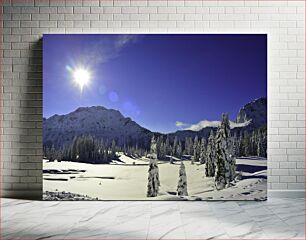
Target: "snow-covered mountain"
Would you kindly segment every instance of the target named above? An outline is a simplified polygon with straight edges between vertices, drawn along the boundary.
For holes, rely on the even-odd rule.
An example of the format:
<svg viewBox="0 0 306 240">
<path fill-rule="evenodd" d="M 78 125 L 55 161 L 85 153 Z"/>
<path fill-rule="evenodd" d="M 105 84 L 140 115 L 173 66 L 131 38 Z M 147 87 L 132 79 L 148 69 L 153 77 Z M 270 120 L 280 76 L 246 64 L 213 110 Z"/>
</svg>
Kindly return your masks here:
<svg viewBox="0 0 306 240">
<path fill-rule="evenodd" d="M 148 147 L 151 138 L 153 134 L 158 135 L 163 135 L 159 133 L 154 133 L 138 124 L 130 119 L 123 116 L 119 111 L 98 106 L 91 107 L 81 107 L 76 110 L 75 111 L 65 115 L 55 115 L 47 119 L 43 119 L 43 141 L 44 145 L 54 146 L 59 147 L 71 142 L 75 136 L 87 135 L 91 135 L 98 139 L 102 139 L 109 142 L 114 139 L 118 145 L 123 145 L 124 143 L 133 145 L 137 142 L 139 147 Z M 233 131 L 251 131 L 260 127 L 266 126 L 267 122 L 267 98 L 259 98 L 247 104 L 243 107 L 240 110 L 236 121 L 232 121 L 231 124 Z M 204 122 L 199 124 L 197 128 L 185 130 L 180 130 L 173 133 L 169 134 L 170 139 L 174 139 L 175 135 L 180 140 L 185 140 L 185 137 L 195 137 L 196 135 L 207 138 L 211 130 L 212 129 L 216 129 L 218 125 L 218 121 L 216 121 L 215 125 L 211 126 Z"/>
<path fill-rule="evenodd" d="M 236 122 L 239 123 L 243 123 L 250 120 L 252 121 L 250 125 L 253 129 L 255 129 L 267 124 L 267 98 L 262 97 L 255 100 L 247 104 L 242 108 L 240 110 L 238 114 Z"/>
<path fill-rule="evenodd" d="M 263 97 L 255 100 L 247 104 L 240 109 L 237 117 L 235 121 L 230 121 L 230 125 L 233 133 L 239 134 L 244 131 L 250 132 L 256 129 L 267 126 L 267 98 Z M 202 121 L 198 123 L 193 125 L 192 125 L 187 129 L 178 131 L 170 134 L 170 138 L 178 137 L 178 140 L 184 141 L 186 137 L 190 137 L 194 138 L 197 134 L 200 138 L 202 137 L 207 138 L 211 130 L 216 130 L 220 123 L 220 121 Z"/>
<path fill-rule="evenodd" d="M 81 107 L 74 111 L 66 115 L 55 115 L 43 121 L 43 139 L 44 145 L 50 145 L 61 146 L 72 141 L 75 136 L 87 135 L 91 135 L 97 138 L 111 141 L 115 139 L 118 145 L 124 144 L 124 142 L 132 144 L 136 142 L 141 142 L 146 143 L 151 138 L 152 134 L 149 130 L 142 127 L 129 118 L 125 118 L 119 111 L 98 106 L 91 107 Z"/>
</svg>

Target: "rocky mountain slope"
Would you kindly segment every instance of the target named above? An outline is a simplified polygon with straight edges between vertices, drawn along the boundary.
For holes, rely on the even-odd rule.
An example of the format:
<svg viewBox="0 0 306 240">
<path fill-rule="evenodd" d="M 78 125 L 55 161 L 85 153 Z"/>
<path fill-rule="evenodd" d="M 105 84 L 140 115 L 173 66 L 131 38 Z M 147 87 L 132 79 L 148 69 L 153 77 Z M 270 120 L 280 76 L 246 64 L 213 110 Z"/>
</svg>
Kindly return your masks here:
<svg viewBox="0 0 306 240">
<path fill-rule="evenodd" d="M 87 135 L 91 135 L 98 139 L 102 139 L 111 141 L 114 139 L 117 143 L 119 145 L 126 143 L 132 144 L 136 142 L 143 142 L 145 143 L 151 138 L 152 134 L 149 130 L 142 127 L 129 118 L 125 118 L 119 111 L 98 106 L 92 107 L 79 107 L 77 110 L 66 115 L 55 115 L 43 121 L 43 139 L 44 145 L 53 145 L 57 147 L 71 142 L 75 136 Z"/>
<path fill-rule="evenodd" d="M 153 134 L 158 135 L 163 135 L 159 133 L 154 133 L 138 124 L 130 119 L 123 116 L 119 111 L 98 106 L 92 107 L 81 107 L 76 110 L 75 111 L 65 115 L 55 115 L 43 121 L 43 144 L 45 145 L 59 147 L 72 142 L 74 136 L 91 135 L 98 139 L 102 139 L 110 142 L 114 139 L 118 145 L 124 146 L 122 144 L 133 145 L 138 144 L 139 147 L 147 147 Z M 233 132 L 250 131 L 266 125 L 267 123 L 267 98 L 259 98 L 247 104 L 241 108 L 235 122 L 242 123 L 249 121 L 251 122 L 245 126 L 233 128 Z M 207 138 L 211 130 L 212 129 L 216 129 L 216 127 L 206 127 L 198 131 L 186 130 L 182 130 L 169 134 L 170 140 L 177 136 L 179 140 L 185 140 L 185 137 L 195 137 L 196 135 Z"/>
</svg>

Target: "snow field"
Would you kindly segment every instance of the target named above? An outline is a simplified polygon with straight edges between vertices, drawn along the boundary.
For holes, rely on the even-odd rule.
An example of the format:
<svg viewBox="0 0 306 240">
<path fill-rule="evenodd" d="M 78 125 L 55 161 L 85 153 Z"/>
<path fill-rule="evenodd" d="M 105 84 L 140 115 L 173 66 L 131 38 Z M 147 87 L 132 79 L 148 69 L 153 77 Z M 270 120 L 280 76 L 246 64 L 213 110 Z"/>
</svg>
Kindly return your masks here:
<svg viewBox="0 0 306 240">
<path fill-rule="evenodd" d="M 43 187 L 44 191 L 65 191 L 85 195 L 102 200 L 249 200 L 258 199 L 262 200 L 266 198 L 266 179 L 263 178 L 266 176 L 266 170 L 253 173 L 245 172 L 241 174 L 252 178 L 243 179 L 231 187 L 217 192 L 214 187 L 214 178 L 205 177 L 204 169 L 205 165 L 196 163 L 193 166 L 190 161 L 184 161 L 187 178 L 188 197 L 179 197 L 175 195 L 178 183 L 180 162 L 171 163 L 159 161 L 158 166 L 161 186 L 157 197 L 146 198 L 147 187 L 148 167 L 149 160 L 144 158 L 139 159 L 135 159 L 122 155 L 120 158 L 121 162 L 110 164 L 97 165 L 73 162 L 49 162 L 44 159 L 43 166 L 44 170 L 48 169 L 67 170 L 71 169 L 78 170 L 87 170 L 83 173 L 69 174 L 44 174 L 44 178 L 53 179 L 53 180 L 43 180 Z M 266 167 L 266 159 L 258 158 L 237 158 L 237 164 Z M 66 181 L 58 181 L 59 178 L 68 180 Z M 256 176 L 256 178 L 251 177 Z"/>
</svg>

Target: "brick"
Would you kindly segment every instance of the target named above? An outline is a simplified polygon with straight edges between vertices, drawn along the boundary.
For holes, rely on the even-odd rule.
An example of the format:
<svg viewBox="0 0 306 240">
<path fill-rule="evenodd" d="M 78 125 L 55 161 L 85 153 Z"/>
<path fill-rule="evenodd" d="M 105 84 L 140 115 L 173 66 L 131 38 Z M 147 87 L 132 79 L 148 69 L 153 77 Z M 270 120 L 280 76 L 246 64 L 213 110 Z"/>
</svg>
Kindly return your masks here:
<svg viewBox="0 0 306 240">
<path fill-rule="evenodd" d="M 138 8 L 136 7 L 122 7 L 121 9 L 121 13 L 126 14 L 131 14 L 138 13 Z"/>
<path fill-rule="evenodd" d="M 35 13 L 39 13 L 39 7 L 22 7 L 21 9 L 21 13 L 31 13 L 31 14 Z"/>
<path fill-rule="evenodd" d="M 159 0 L 148 0 L 148 6 L 167 6 L 167 1 Z"/>
<path fill-rule="evenodd" d="M 103 10 L 104 8 L 103 13 L 109 14 L 120 13 L 121 13 L 121 8 L 119 7 L 104 7 Z"/>
<path fill-rule="evenodd" d="M 37 20 L 49 20 L 49 16 L 50 18 L 49 14 L 32 14 L 32 21 Z"/>
<path fill-rule="evenodd" d="M 176 13 L 176 7 L 158 7 L 157 12 L 162 14 L 169 13 L 167 14 Z"/>
<path fill-rule="evenodd" d="M 73 21 L 58 21 L 57 24 L 59 28 L 73 27 Z"/>
<path fill-rule="evenodd" d="M 89 29 L 90 25 L 90 21 L 74 21 L 74 27 L 80 28 L 84 28 L 88 27 Z"/>
<path fill-rule="evenodd" d="M 296 181 L 296 176 L 280 176 L 280 182 L 291 183 L 297 182 Z"/>
<path fill-rule="evenodd" d="M 83 19 L 86 20 L 99 20 L 99 14 L 94 14 L 90 13 L 92 14 L 83 14 Z"/>
<path fill-rule="evenodd" d="M 50 6 L 60 6 L 64 7 L 66 5 L 66 1 L 64 0 L 50 0 Z"/>
<path fill-rule="evenodd" d="M 82 1 L 84 7 L 85 6 L 99 6 L 100 4 L 99 0 L 91 0 L 89 1 Z"/>
<path fill-rule="evenodd" d="M 177 7 L 177 13 L 182 13 L 187 14 L 185 13 L 190 14 L 194 14 L 196 12 L 195 7 Z"/>
<path fill-rule="evenodd" d="M 82 6 L 83 5 L 82 1 L 83 2 L 82 0 L 68 0 L 70 1 L 66 1 L 65 6 Z M 86 0 L 85 2 L 87 2 Z"/>
<path fill-rule="evenodd" d="M 21 21 L 21 27 L 24 28 L 39 27 L 39 21 Z"/>
<path fill-rule="evenodd" d="M 31 14 L 15 14 L 13 15 L 12 16 L 12 20 L 31 20 Z"/>
<path fill-rule="evenodd" d="M 107 26 L 107 21 L 91 21 L 91 27 L 96 28 L 106 28 Z"/>
<path fill-rule="evenodd" d="M 65 20 L 82 20 L 83 19 L 83 15 L 81 14 L 65 14 Z"/>
<path fill-rule="evenodd" d="M 57 21 L 40 21 L 39 24 L 39 26 L 43 28 L 50 27 L 57 27 Z"/>
<path fill-rule="evenodd" d="M 139 13 L 157 13 L 157 7 L 139 7 L 138 9 Z"/>
<path fill-rule="evenodd" d="M 58 7 L 57 9 L 57 13 L 60 14 L 72 14 L 74 12 L 74 8 L 72 7 Z"/>
<path fill-rule="evenodd" d="M 150 20 L 154 20 L 152 21 L 158 20 L 163 21 L 168 20 L 168 14 L 150 14 Z"/>
<path fill-rule="evenodd" d="M 56 14 L 58 9 L 57 7 L 40 7 L 40 13 L 51 14 Z M 54 0 L 50 0 L 52 1 Z"/>
<path fill-rule="evenodd" d="M 91 11 L 90 7 L 74 7 L 73 10 L 74 13 L 78 13 L 89 14 Z"/>
<path fill-rule="evenodd" d="M 61 20 L 65 20 L 65 14 L 54 14 L 50 15 L 49 21 L 50 20 L 52 21 L 57 20 L 55 21 Z"/>
<path fill-rule="evenodd" d="M 144 21 L 149 20 L 149 14 L 133 14 L 130 16 L 130 20 L 137 20 L 141 21 L 146 20 Z"/>
</svg>

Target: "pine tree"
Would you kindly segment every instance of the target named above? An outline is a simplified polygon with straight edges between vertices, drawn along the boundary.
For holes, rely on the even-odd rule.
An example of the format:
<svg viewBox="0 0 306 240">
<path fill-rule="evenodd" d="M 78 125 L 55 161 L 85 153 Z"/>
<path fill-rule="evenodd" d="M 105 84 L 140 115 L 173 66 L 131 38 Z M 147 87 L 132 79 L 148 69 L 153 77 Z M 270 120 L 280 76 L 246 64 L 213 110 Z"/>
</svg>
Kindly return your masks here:
<svg viewBox="0 0 306 240">
<path fill-rule="evenodd" d="M 242 143 L 242 148 L 243 156 L 250 156 L 250 141 L 249 136 L 247 132 L 248 131 L 244 131 Z"/>
<path fill-rule="evenodd" d="M 186 137 L 185 140 L 185 154 L 190 155 L 194 154 L 193 153 L 193 143 L 192 138 L 188 137 Z"/>
<path fill-rule="evenodd" d="M 262 136 L 261 134 L 262 138 L 262 156 L 266 158 L 267 156 L 267 128 L 264 128 L 262 132 Z"/>
<path fill-rule="evenodd" d="M 206 162 L 206 149 L 205 144 L 206 146 L 206 142 L 204 138 L 201 139 L 200 150 L 200 163 L 203 164 Z"/>
<path fill-rule="evenodd" d="M 239 139 L 239 155 L 240 157 L 244 155 L 244 151 L 243 138 L 243 134 L 244 133 L 240 132 Z"/>
<path fill-rule="evenodd" d="M 194 162 L 198 162 L 200 157 L 200 152 L 199 152 L 200 150 L 199 145 L 198 136 L 195 136 L 193 148 L 193 156 Z"/>
<path fill-rule="evenodd" d="M 181 158 L 182 156 L 182 145 L 180 140 L 177 145 L 177 147 L 176 154 L 178 158 Z"/>
<path fill-rule="evenodd" d="M 172 153 L 173 156 L 177 156 L 177 148 L 178 140 L 177 136 L 175 136 L 173 144 Z"/>
<path fill-rule="evenodd" d="M 221 125 L 218 129 L 216 137 L 216 160 L 215 181 L 215 185 L 218 190 L 222 189 L 229 185 L 230 182 L 234 180 L 236 164 L 235 163 L 235 158 L 233 154 L 232 140 L 230 132 L 230 127 L 229 123 L 228 114 L 223 114 L 222 119 Z"/>
<path fill-rule="evenodd" d="M 257 156 L 264 157 L 268 156 L 267 155 L 267 145 L 266 134 L 266 130 L 262 129 L 263 130 L 259 129 L 258 128 L 257 135 Z"/>
<path fill-rule="evenodd" d="M 157 137 L 156 142 L 156 149 L 157 159 L 161 159 L 161 149 L 162 141 L 161 137 Z"/>
<path fill-rule="evenodd" d="M 148 174 L 147 194 L 147 197 L 156 197 L 158 194 L 160 184 L 159 177 L 159 172 L 157 160 L 156 158 L 154 158 L 150 159 Z"/>
<path fill-rule="evenodd" d="M 262 143 L 262 139 L 260 133 L 261 132 L 258 132 L 257 137 L 257 156 L 261 157 L 259 156 L 261 156 Z"/>
<path fill-rule="evenodd" d="M 179 179 L 177 188 L 177 192 L 178 196 L 188 196 L 187 185 L 187 178 L 185 168 L 185 166 L 183 162 L 181 162 L 179 173 Z"/>
<path fill-rule="evenodd" d="M 215 159 L 216 155 L 215 148 L 215 137 L 213 131 L 211 130 L 208 140 L 207 148 L 206 153 L 206 160 L 205 171 L 205 175 L 208 177 L 213 177 L 215 174 Z"/>
<path fill-rule="evenodd" d="M 154 136 L 153 134 L 151 141 L 150 150 L 151 158 L 156 159 L 157 159 L 157 144 Z"/>
<path fill-rule="evenodd" d="M 171 155 L 171 149 L 170 142 L 168 134 L 167 136 L 165 145 L 166 151 L 166 155 Z"/>
<path fill-rule="evenodd" d="M 235 131 L 233 138 L 233 151 L 235 156 L 240 156 L 239 149 L 240 151 L 239 137 L 238 139 L 237 134 Z"/>
<path fill-rule="evenodd" d="M 111 156 L 113 159 L 116 155 L 116 145 L 115 140 L 112 140 L 111 152 Z"/>
</svg>

